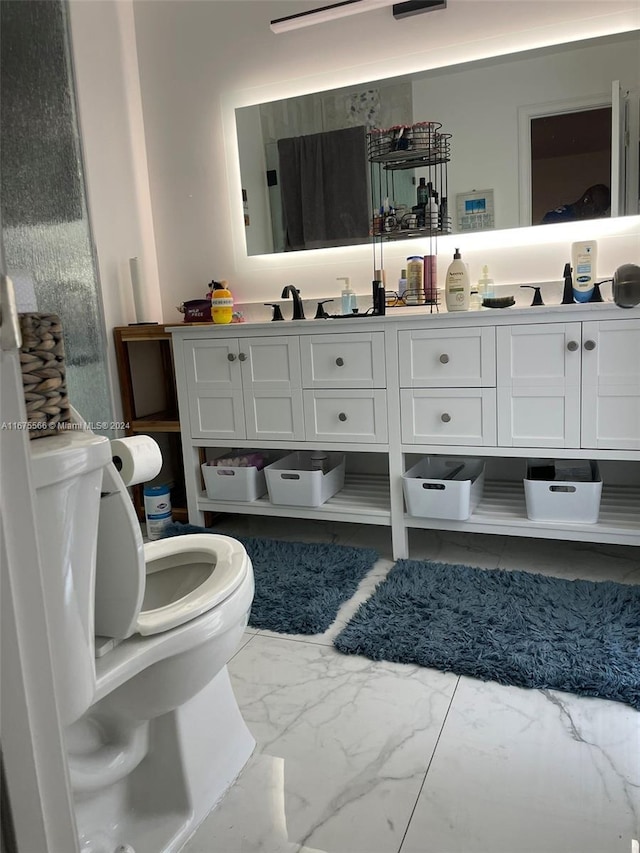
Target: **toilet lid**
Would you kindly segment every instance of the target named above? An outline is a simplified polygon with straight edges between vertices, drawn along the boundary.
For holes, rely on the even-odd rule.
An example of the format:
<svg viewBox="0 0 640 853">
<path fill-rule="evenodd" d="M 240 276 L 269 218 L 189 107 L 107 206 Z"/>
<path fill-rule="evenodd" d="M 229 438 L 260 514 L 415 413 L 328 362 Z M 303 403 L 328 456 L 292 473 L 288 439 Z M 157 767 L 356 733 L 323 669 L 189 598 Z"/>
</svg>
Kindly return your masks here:
<svg viewBox="0 0 640 853">
<path fill-rule="evenodd" d="M 234 592 L 246 576 L 250 563 L 244 547 L 238 541 L 226 536 L 211 534 L 191 534 L 145 543 L 146 580 L 144 600 L 138 617 L 136 629 L 139 634 L 147 636 L 167 631 L 193 619 L 219 605 Z"/>
</svg>

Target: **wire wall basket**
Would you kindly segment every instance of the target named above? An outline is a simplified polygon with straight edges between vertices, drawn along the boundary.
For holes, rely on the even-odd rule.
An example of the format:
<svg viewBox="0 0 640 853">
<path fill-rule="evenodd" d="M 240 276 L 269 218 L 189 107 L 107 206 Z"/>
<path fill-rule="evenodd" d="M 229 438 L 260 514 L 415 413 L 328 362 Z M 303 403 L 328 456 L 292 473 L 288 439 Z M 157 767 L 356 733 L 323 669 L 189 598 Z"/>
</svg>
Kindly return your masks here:
<svg viewBox="0 0 640 853">
<path fill-rule="evenodd" d="M 368 133 L 368 157 L 370 161 L 383 164 L 385 168 L 398 169 L 408 169 L 450 161 L 450 134 L 441 132 L 442 125 L 438 122 L 420 122 L 410 126 L 400 125 L 385 129 L 375 128 Z"/>
</svg>

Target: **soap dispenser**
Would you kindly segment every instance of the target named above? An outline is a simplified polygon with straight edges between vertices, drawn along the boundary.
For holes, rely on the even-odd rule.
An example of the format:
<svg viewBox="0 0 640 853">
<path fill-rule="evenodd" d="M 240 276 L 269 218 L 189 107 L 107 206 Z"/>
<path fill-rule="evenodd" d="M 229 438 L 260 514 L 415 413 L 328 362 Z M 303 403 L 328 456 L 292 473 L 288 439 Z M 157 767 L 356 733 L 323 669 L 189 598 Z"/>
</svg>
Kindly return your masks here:
<svg viewBox="0 0 640 853">
<path fill-rule="evenodd" d="M 350 315 L 357 310 L 356 293 L 351 289 L 349 277 L 338 277 L 337 280 L 344 282 L 344 286 L 341 292 L 341 310 L 343 315 Z"/>
<path fill-rule="evenodd" d="M 489 277 L 489 270 L 488 265 L 485 264 L 482 268 L 482 275 L 478 281 L 478 292 L 481 298 L 492 298 L 494 295 L 494 280 Z"/>
</svg>

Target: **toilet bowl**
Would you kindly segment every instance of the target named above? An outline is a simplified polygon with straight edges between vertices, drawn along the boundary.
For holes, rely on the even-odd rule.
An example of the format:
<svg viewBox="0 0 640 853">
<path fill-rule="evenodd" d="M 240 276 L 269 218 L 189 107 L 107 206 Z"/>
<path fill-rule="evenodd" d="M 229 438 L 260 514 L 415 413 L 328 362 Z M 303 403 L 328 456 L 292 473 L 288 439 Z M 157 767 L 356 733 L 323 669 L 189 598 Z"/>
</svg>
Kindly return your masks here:
<svg viewBox="0 0 640 853">
<path fill-rule="evenodd" d="M 82 853 L 112 853 L 120 847 L 139 853 L 171 853 L 178 850 L 235 779 L 256 745 L 239 710 L 225 666 L 242 641 L 254 593 L 253 567 L 243 545 L 230 537 L 214 534 L 193 534 L 144 544 L 135 513 L 122 479 L 112 464 L 108 439 L 81 428 L 32 442 L 31 457 L 37 509 L 39 542 L 46 570 L 43 577 L 53 644 L 56 696 L 65 730 L 71 787 Z"/>
</svg>

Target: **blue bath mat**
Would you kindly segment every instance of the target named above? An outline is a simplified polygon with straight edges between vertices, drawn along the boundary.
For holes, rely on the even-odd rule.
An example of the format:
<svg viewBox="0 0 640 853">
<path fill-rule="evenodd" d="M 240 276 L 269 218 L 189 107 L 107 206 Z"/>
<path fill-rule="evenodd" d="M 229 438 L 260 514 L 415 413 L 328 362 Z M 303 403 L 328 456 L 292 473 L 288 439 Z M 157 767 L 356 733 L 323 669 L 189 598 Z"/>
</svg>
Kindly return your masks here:
<svg viewBox="0 0 640 853">
<path fill-rule="evenodd" d="M 640 587 L 610 582 L 572 581 L 520 571 L 484 570 L 458 565 L 400 560 L 333 642 L 342 653 L 363 655 L 372 659 L 416 664 L 503 684 L 532 688 L 549 688 L 624 702 L 640 711 Z"/>
<path fill-rule="evenodd" d="M 249 621 L 251 627 L 278 632 L 310 635 L 325 632 L 333 622 L 341 605 L 354 595 L 359 583 L 370 570 L 379 556 L 374 550 L 332 544 L 310 543 L 233 536 L 245 546 L 253 565 L 256 590 Z M 214 528 L 207 529 L 187 524 L 174 523 L 167 528 L 166 536 L 173 536 L 194 533 L 224 533 Z"/>
</svg>

